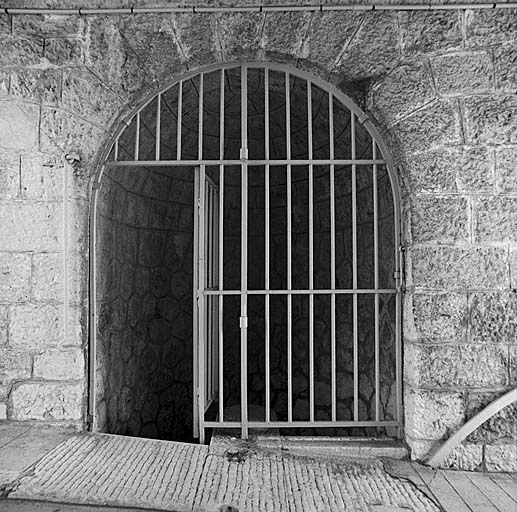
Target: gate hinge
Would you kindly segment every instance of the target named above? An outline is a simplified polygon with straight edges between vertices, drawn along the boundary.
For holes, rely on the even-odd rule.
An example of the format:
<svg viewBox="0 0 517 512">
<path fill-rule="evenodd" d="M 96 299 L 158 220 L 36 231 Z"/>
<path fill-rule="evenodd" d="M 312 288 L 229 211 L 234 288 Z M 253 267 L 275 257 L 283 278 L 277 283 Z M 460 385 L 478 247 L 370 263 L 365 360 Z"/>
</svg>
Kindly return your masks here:
<svg viewBox="0 0 517 512">
<path fill-rule="evenodd" d="M 246 316 L 242 317 L 241 315 L 240 319 L 239 326 L 241 329 L 244 328 L 248 328 L 248 317 Z"/>
</svg>

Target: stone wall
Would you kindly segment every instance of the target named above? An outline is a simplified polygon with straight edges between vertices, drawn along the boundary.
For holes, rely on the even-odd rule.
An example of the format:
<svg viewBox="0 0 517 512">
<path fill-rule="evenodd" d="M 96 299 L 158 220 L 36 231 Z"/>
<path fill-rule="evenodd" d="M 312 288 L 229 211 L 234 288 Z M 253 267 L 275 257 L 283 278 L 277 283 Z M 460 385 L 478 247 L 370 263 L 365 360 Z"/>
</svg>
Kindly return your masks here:
<svg viewBox="0 0 517 512">
<path fill-rule="evenodd" d="M 345 91 L 376 120 L 395 159 L 402 185 L 407 288 L 404 309 L 405 434 L 415 458 L 424 458 L 483 405 L 517 384 L 514 302 L 516 256 L 516 102 L 517 12 L 497 9 L 424 12 L 369 12 L 92 16 L 0 16 L 0 147 L 1 151 L 0 228 L 2 273 L 0 305 L 1 383 L 1 413 L 11 419 L 84 421 L 86 386 L 83 357 L 88 311 L 86 277 L 89 179 L 120 115 L 160 85 L 196 66 L 246 57 L 281 62 L 310 71 Z M 452 465 L 482 469 L 516 469 L 515 411 L 507 411 L 479 431 L 453 456 Z M 69 296 L 64 298 L 59 269 L 64 268 L 62 167 L 60 157 L 65 152 L 78 152 L 82 162 L 70 172 L 70 212 L 66 224 L 71 242 L 68 250 Z M 43 369 L 50 360 L 52 371 Z"/>
</svg>

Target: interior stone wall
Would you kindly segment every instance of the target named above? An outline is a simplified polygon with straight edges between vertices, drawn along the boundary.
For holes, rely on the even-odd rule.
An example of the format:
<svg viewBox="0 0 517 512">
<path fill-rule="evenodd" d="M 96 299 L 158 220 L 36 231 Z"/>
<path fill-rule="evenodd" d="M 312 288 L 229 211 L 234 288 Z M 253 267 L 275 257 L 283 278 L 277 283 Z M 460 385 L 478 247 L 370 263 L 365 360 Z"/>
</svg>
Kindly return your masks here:
<svg viewBox="0 0 517 512">
<path fill-rule="evenodd" d="M 83 355 L 87 348 L 87 265 L 89 188 L 98 158 L 122 116 L 144 96 L 190 68 L 243 58 L 277 61 L 312 72 L 350 95 L 376 121 L 393 154 L 402 186 L 406 282 L 404 313 L 404 388 L 405 434 L 414 458 L 425 458 L 481 407 L 517 384 L 514 308 L 517 200 L 516 191 L 516 11 L 512 9 L 464 9 L 439 11 L 188 14 L 101 16 L 0 15 L 0 181 L 0 227 L 2 276 L 0 298 L 1 393 L 0 418 L 83 424 L 86 417 L 87 378 Z M 494 470 L 517 468 L 515 409 L 510 407 L 468 440 L 447 462 L 455 467 Z M 64 194 L 62 154 L 77 153 L 81 161 L 68 171 L 70 189 Z M 70 245 L 64 246 L 62 212 L 65 197 L 71 209 L 66 225 Z M 59 269 L 66 269 L 70 279 L 66 298 Z M 3 6 L 33 6 L 28 0 L 10 0 Z M 34 364 L 37 358 L 48 364 L 46 374 Z M 78 5 L 70 0 L 62 6 Z"/>
<path fill-rule="evenodd" d="M 119 168 L 105 170 L 98 200 L 97 245 L 97 318 L 96 427 L 103 432 L 185 441 L 192 439 L 192 248 L 193 226 L 193 170 L 172 169 Z"/>
</svg>

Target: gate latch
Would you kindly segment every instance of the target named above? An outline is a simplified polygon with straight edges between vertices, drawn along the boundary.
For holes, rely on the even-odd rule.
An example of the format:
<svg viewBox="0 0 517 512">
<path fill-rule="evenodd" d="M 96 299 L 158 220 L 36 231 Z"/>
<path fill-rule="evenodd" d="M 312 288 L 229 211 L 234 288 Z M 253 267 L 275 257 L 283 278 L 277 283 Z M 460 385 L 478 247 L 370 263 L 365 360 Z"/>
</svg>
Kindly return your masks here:
<svg viewBox="0 0 517 512">
<path fill-rule="evenodd" d="M 241 315 L 239 325 L 241 329 L 244 328 L 248 328 L 248 317 L 246 316 L 242 317 Z"/>
</svg>

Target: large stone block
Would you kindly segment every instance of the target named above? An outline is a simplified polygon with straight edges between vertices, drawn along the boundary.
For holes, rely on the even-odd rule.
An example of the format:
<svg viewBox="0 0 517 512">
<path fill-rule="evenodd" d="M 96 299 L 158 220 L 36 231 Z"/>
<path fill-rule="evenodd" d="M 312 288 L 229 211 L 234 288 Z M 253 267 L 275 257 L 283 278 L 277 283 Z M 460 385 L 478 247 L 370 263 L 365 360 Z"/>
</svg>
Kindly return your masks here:
<svg viewBox="0 0 517 512">
<path fill-rule="evenodd" d="M 0 33 L 0 42 L 2 49 L 0 56 L 0 66 L 4 67 L 9 66 L 20 66 L 41 65 L 42 61 L 44 44 L 43 38 L 35 36 L 25 37 L 20 36 L 14 37 L 9 36 L 7 31 Z"/>
<path fill-rule="evenodd" d="M 510 385 L 514 386 L 517 385 L 517 346 L 510 346 L 509 349 L 510 366 L 509 370 L 510 376 Z"/>
<path fill-rule="evenodd" d="M 31 357 L 28 352 L 9 349 L 0 349 L 0 396 L 5 397 L 8 393 L 13 382 L 19 380 L 27 379 L 31 377 Z"/>
<path fill-rule="evenodd" d="M 515 93 L 517 90 L 517 44 L 513 43 L 504 44 L 494 49 L 496 88 L 508 93 Z"/>
<path fill-rule="evenodd" d="M 515 163 L 517 160 L 517 146 L 500 146 L 495 149 L 496 171 L 496 179 L 498 191 L 512 193 L 517 192 L 517 167 Z"/>
<path fill-rule="evenodd" d="M 24 349 L 39 349 L 58 345 L 63 339 L 63 307 L 52 305 L 39 305 L 28 304 L 24 305 L 13 306 L 10 311 L 10 344 L 13 348 Z"/>
<path fill-rule="evenodd" d="M 517 117 L 515 113 L 517 109 L 517 99 L 513 96 L 498 96 L 496 97 L 473 97 L 462 100 L 464 113 L 465 137 L 468 142 L 473 144 L 486 143 L 491 145 L 498 144 L 513 143 L 517 142 Z"/>
<path fill-rule="evenodd" d="M 50 380 L 78 380 L 84 377 L 85 369 L 83 352 L 79 349 L 64 351 L 50 350 L 34 356 L 34 377 Z"/>
<path fill-rule="evenodd" d="M 513 472 L 517 471 L 517 444 L 515 442 L 508 444 L 501 444 L 487 445 L 485 448 L 485 460 L 486 470 L 490 472 Z"/>
<path fill-rule="evenodd" d="M 54 202 L 37 202 L 27 201 L 23 202 L 3 201 L 0 205 L 0 217 L 2 221 L 0 225 L 0 240 L 2 240 L 2 249 L 6 251 L 56 251 L 61 249 L 62 239 L 62 204 Z"/>
<path fill-rule="evenodd" d="M 506 386 L 508 382 L 509 362 L 507 348 L 494 345 L 441 345 L 433 346 L 417 344 L 406 345 L 404 359 L 405 366 L 404 371 L 406 381 L 416 387 L 444 387 L 448 388 L 465 387 L 479 387 Z"/>
<path fill-rule="evenodd" d="M 23 197 L 40 200 L 50 200 L 54 199 L 59 200 L 63 200 L 63 175 L 64 171 L 63 164 L 60 158 L 39 153 L 21 154 L 21 193 Z"/>
<path fill-rule="evenodd" d="M 0 151 L 0 199 L 10 199 L 19 197 L 20 191 L 20 157 L 17 151 L 4 151 Z"/>
<path fill-rule="evenodd" d="M 0 147 L 9 150 L 32 151 L 36 149 L 38 142 L 39 109 L 37 105 L 11 100 L 7 101 L 0 101 Z"/>
<path fill-rule="evenodd" d="M 440 467 L 447 469 L 451 468 L 452 469 L 467 471 L 474 471 L 478 470 L 482 467 L 483 457 L 483 447 L 481 444 L 465 443 L 456 447 L 450 454 Z"/>
<path fill-rule="evenodd" d="M 449 292 L 437 294 L 417 293 L 412 296 L 412 306 L 409 311 L 405 311 L 404 315 L 406 322 L 411 322 L 411 316 L 414 323 L 416 339 L 421 340 L 465 341 L 467 321 L 467 295 Z"/>
<path fill-rule="evenodd" d="M 0 347 L 6 346 L 8 339 L 8 307 L 0 304 Z"/>
<path fill-rule="evenodd" d="M 28 300 L 30 292 L 31 258 L 30 254 L 22 253 L 0 253 L 0 301 L 5 302 L 22 302 Z"/>
<path fill-rule="evenodd" d="M 443 392 L 409 389 L 405 392 L 406 425 L 406 429 L 411 437 L 418 439 L 424 439 L 429 440 L 446 438 L 460 426 L 464 421 L 465 412 L 464 397 L 462 393 L 458 392 Z"/>
<path fill-rule="evenodd" d="M 439 195 L 417 195 L 413 197 L 411 211 L 411 235 L 413 243 L 427 243 L 448 244 L 468 241 L 470 237 L 469 228 L 469 203 L 466 197 L 457 195 L 437 196 Z"/>
<path fill-rule="evenodd" d="M 441 95 L 453 95 L 479 93 L 488 92 L 493 88 L 494 80 L 494 74 L 492 58 L 491 54 L 486 51 L 471 51 L 437 56 L 431 59 L 431 64 L 437 90 Z"/>
<path fill-rule="evenodd" d="M 63 301 L 63 254 L 42 253 L 44 254 L 33 254 L 32 289 L 32 299 L 38 301 Z"/>
<path fill-rule="evenodd" d="M 478 9 L 476 10 L 468 10 L 465 12 L 466 16 L 466 41 L 468 46 L 485 46 L 496 43 L 503 43 L 507 41 L 511 41 L 517 39 L 517 26 L 516 22 L 517 16 L 517 10 L 513 9 L 502 9 L 486 10 Z"/>
<path fill-rule="evenodd" d="M 49 67 L 48 69 L 22 69 L 16 72 L 11 72 L 10 92 L 13 96 L 40 103 L 50 105 L 54 105 L 58 104 L 61 98 L 62 70 Z"/>
<path fill-rule="evenodd" d="M 469 296 L 469 309 L 470 313 L 469 326 L 469 340 L 476 343 L 501 343 L 506 344 L 517 343 L 517 294 L 510 292 L 495 292 L 491 293 L 474 293 Z"/>
<path fill-rule="evenodd" d="M 409 284 L 419 287 L 441 289 L 458 288 L 462 287 L 471 288 L 507 288 L 509 284 L 509 270 L 508 251 L 503 248 L 416 247 L 408 252 L 409 260 L 407 265 L 410 269 Z"/>
<path fill-rule="evenodd" d="M 456 11 L 436 11 L 427 13 L 419 12 L 403 12 L 399 14 L 403 52 L 408 53 L 460 49 L 462 42 L 462 17 L 460 12 Z"/>
<path fill-rule="evenodd" d="M 474 237 L 476 242 L 481 243 L 497 243 L 508 242 L 513 243 L 517 241 L 517 198 L 494 196 L 478 197 L 474 199 L 473 206 L 475 217 Z"/>
<path fill-rule="evenodd" d="M 434 102 L 415 112 L 410 116 L 393 125 L 392 131 L 407 154 L 411 154 L 425 152 L 435 149 L 439 149 L 445 146 L 461 143 L 459 114 L 456 103 L 448 100 L 441 100 Z"/>
<path fill-rule="evenodd" d="M 369 110 L 373 112 L 376 118 L 380 119 L 389 124 L 398 119 L 407 115 L 428 103 L 436 96 L 432 86 L 432 78 L 427 65 L 420 60 L 403 61 L 379 82 L 375 84 L 369 98 Z"/>
<path fill-rule="evenodd" d="M 58 66 L 76 66 L 82 64 L 84 59 L 84 48 L 85 42 L 83 38 L 63 37 L 58 37 L 54 38 L 45 38 L 44 57 L 52 64 Z"/>
<path fill-rule="evenodd" d="M 63 37 L 68 35 L 81 34 L 83 26 L 83 21 L 80 17 L 74 16 L 65 16 L 48 14 L 34 15 L 24 15 L 13 16 L 13 23 L 12 32 L 18 36 L 29 37 L 38 36 L 48 38 L 46 37 L 58 36 Z"/>
<path fill-rule="evenodd" d="M 59 383 L 27 382 L 16 385 L 10 395 L 9 408 L 9 419 L 17 421 L 32 420 L 58 421 L 63 420 L 79 420 L 82 416 L 84 388 L 82 383 Z"/>
</svg>

